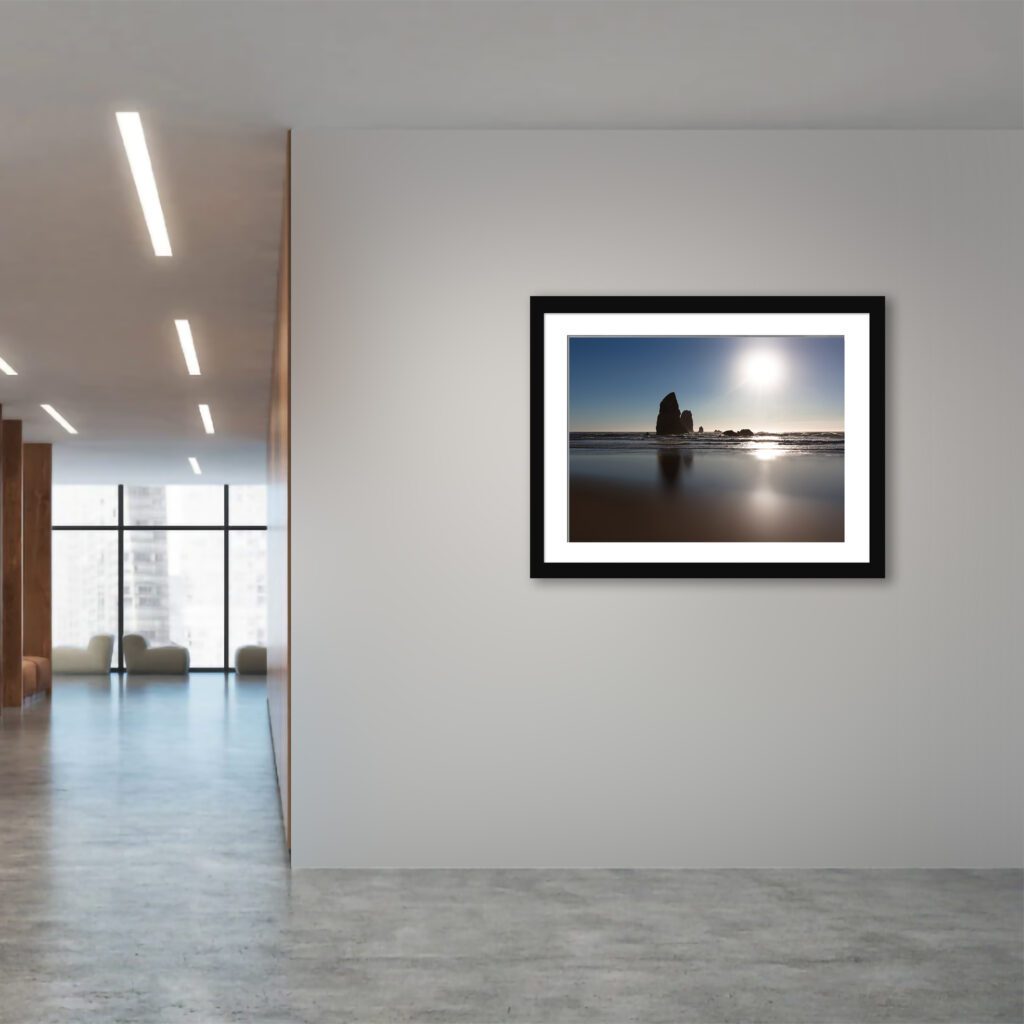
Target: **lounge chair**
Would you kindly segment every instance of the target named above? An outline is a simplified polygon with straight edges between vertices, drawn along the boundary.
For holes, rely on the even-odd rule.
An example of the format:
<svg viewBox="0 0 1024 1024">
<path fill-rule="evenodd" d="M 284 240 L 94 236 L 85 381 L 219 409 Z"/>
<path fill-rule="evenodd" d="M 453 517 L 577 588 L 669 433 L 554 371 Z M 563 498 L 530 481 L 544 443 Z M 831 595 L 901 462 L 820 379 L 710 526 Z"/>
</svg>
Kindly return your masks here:
<svg viewBox="0 0 1024 1024">
<path fill-rule="evenodd" d="M 267 650 L 265 646 L 257 645 L 246 645 L 238 648 L 235 653 L 234 665 L 237 674 L 244 675 L 267 675 Z"/>
<path fill-rule="evenodd" d="M 148 642 L 143 636 L 136 634 L 126 634 L 123 638 L 122 647 L 126 669 L 130 672 L 157 674 L 187 674 L 190 666 L 190 655 L 188 649 L 176 644 L 150 646 Z"/>
<path fill-rule="evenodd" d="M 71 646 L 57 646 L 52 649 L 52 668 L 54 674 L 87 674 L 110 673 L 114 644 L 114 636 L 107 634 L 92 636 L 86 648 Z"/>
</svg>

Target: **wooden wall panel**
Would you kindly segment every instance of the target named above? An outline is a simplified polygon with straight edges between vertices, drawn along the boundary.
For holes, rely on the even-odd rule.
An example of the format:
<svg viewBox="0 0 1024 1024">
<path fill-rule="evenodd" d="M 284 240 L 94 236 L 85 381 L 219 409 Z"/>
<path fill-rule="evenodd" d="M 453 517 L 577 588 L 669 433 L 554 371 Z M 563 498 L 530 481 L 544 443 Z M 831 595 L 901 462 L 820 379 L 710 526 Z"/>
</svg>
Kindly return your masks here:
<svg viewBox="0 0 1024 1024">
<path fill-rule="evenodd" d="M 35 443 L 23 445 L 23 509 L 24 521 L 23 544 L 23 646 L 24 654 L 52 658 L 52 556 L 51 552 L 52 498 L 52 445 Z"/>
<path fill-rule="evenodd" d="M 4 703 L 3 666 L 3 612 L 2 589 L 3 564 L 2 553 L 2 487 L 3 453 L 2 437 L 3 431 L 2 406 L 0 404 L 0 714 L 1 716 Z"/>
<path fill-rule="evenodd" d="M 2 681 L 4 707 L 20 707 L 24 697 L 22 674 L 22 427 L 20 420 L 3 421 L 2 441 L 2 467 L 0 471 L 0 486 L 2 490 L 2 524 L 0 528 L 0 544 L 3 573 L 1 590 L 2 594 L 2 651 L 0 655 L 0 677 Z"/>
<path fill-rule="evenodd" d="M 290 194 L 290 168 L 291 142 L 289 134 L 279 276 L 277 325 L 273 361 L 268 444 L 268 706 L 286 840 L 289 850 L 291 845 L 291 746 L 290 723 L 291 695 L 290 462 Z"/>
</svg>

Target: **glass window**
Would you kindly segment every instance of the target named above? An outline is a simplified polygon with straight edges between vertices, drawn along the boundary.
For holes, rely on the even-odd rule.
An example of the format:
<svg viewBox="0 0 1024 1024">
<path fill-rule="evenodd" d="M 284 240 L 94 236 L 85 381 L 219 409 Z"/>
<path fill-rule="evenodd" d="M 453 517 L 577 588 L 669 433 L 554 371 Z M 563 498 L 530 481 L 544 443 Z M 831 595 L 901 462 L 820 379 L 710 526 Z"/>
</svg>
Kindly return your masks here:
<svg viewBox="0 0 1024 1024">
<path fill-rule="evenodd" d="M 125 526 L 185 525 L 192 526 L 216 526 L 224 524 L 224 494 L 222 486 L 210 485 L 172 485 L 168 486 L 126 486 L 124 490 L 125 512 Z"/>
<path fill-rule="evenodd" d="M 116 526 L 118 518 L 118 498 L 116 485 L 58 485 L 53 487 L 52 500 L 52 525 L 71 526 Z"/>
<path fill-rule="evenodd" d="M 217 485 L 129 486 L 124 487 L 124 531 L 118 531 L 118 487 L 111 485 L 60 485 L 54 488 L 54 525 L 53 542 L 54 585 L 53 626 L 55 644 L 85 645 L 95 633 L 117 633 L 119 579 L 124 589 L 124 631 L 140 633 L 153 643 L 178 643 L 190 649 L 193 668 L 221 668 L 225 667 L 224 620 L 226 607 L 230 613 L 229 660 L 237 646 L 267 643 L 267 583 L 266 488 L 262 485 L 241 485 L 228 488 L 230 522 L 240 529 L 228 530 L 225 521 L 225 488 Z M 230 563 L 230 579 L 224 580 L 225 543 Z M 119 535 L 125 548 L 123 562 L 118 559 Z"/>
<path fill-rule="evenodd" d="M 240 526 L 262 526 L 267 524 L 266 489 L 265 485 L 230 485 L 229 490 L 229 521 L 231 525 Z"/>
<path fill-rule="evenodd" d="M 229 612 L 230 634 L 229 655 L 233 661 L 235 649 L 245 645 L 265 645 L 267 641 L 267 606 L 266 601 L 267 579 L 267 536 L 265 531 L 231 531 L 229 538 Z"/>
<path fill-rule="evenodd" d="M 124 536 L 124 612 L 125 632 L 139 633 L 152 643 L 175 642 L 190 649 L 192 667 L 221 667 L 224 662 L 224 615 L 223 530 L 179 531 L 154 529 L 125 531 Z"/>
<path fill-rule="evenodd" d="M 116 637 L 118 621 L 118 547 L 116 531 L 78 531 L 62 530 L 53 532 L 53 644 L 85 646 L 93 635 L 110 634 Z"/>
</svg>

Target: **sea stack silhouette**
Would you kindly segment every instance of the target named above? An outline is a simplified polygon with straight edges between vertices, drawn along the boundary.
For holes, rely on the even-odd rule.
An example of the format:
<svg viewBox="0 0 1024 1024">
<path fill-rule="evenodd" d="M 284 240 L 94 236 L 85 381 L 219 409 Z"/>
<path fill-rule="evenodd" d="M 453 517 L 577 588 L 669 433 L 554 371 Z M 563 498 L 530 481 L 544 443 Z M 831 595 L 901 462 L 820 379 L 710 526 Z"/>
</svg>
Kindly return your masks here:
<svg viewBox="0 0 1024 1024">
<path fill-rule="evenodd" d="M 680 410 L 675 392 L 671 392 L 661 400 L 656 423 L 656 433 L 660 435 L 675 435 L 693 432 L 693 418 L 691 410 Z"/>
<path fill-rule="evenodd" d="M 675 392 L 671 392 L 662 399 L 659 408 L 656 424 L 656 434 L 680 434 L 680 410 Z"/>
</svg>

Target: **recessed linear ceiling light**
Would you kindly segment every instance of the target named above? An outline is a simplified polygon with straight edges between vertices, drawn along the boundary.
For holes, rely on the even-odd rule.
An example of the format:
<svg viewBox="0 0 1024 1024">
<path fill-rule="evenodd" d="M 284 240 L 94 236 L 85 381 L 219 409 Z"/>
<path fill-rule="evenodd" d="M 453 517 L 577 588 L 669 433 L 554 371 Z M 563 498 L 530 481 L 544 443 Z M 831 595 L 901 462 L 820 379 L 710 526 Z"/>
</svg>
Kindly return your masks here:
<svg viewBox="0 0 1024 1024">
<path fill-rule="evenodd" d="M 189 374 L 196 376 L 201 375 L 200 368 L 188 319 L 177 319 L 175 324 L 180 344 Z"/>
<path fill-rule="evenodd" d="M 41 404 L 41 408 L 45 411 L 70 434 L 77 434 L 78 432 L 52 405 L 46 404 Z"/>
<path fill-rule="evenodd" d="M 195 475 L 202 475 L 202 471 L 198 461 L 195 457 L 189 457 L 188 460 L 193 471 Z"/>
<path fill-rule="evenodd" d="M 207 434 L 212 434 L 215 432 L 209 405 L 205 404 L 199 404 L 198 408 L 202 419 L 204 428 Z"/>
<path fill-rule="evenodd" d="M 159 257 L 170 257 L 172 253 L 166 226 L 140 116 L 137 112 L 117 112 L 116 117 L 137 191 L 151 239 L 155 255 Z"/>
<path fill-rule="evenodd" d="M 0 371 L 7 375 L 12 376 L 18 375 L 16 370 L 4 359 L 0 357 Z"/>
</svg>

